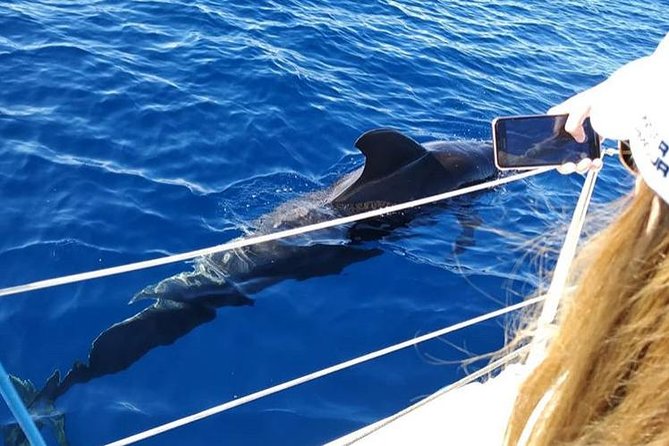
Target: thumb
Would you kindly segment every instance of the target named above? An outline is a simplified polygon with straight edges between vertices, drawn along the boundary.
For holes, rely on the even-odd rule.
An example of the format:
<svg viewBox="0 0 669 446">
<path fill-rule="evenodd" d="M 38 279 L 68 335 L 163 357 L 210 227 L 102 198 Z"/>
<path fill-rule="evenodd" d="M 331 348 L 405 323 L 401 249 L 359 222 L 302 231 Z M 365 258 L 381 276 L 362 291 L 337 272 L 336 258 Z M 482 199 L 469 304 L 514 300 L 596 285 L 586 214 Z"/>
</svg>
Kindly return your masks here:
<svg viewBox="0 0 669 446">
<path fill-rule="evenodd" d="M 565 130 L 571 134 L 579 143 L 584 142 L 586 137 L 583 124 L 590 114 L 591 108 L 589 104 L 583 103 L 574 108 L 570 113 L 565 124 Z"/>
</svg>

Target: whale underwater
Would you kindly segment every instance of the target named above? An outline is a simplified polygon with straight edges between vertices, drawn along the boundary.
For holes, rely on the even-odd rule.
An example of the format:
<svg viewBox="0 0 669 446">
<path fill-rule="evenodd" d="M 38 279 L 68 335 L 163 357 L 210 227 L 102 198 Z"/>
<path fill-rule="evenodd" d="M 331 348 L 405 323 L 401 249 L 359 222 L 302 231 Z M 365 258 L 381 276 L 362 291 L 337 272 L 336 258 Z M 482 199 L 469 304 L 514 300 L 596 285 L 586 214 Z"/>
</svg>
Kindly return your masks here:
<svg viewBox="0 0 669 446">
<path fill-rule="evenodd" d="M 132 298 L 131 303 L 149 299 L 153 302 L 135 315 L 104 330 L 93 342 L 86 363 L 77 361 L 61 380 L 60 372 L 56 370 L 39 392 L 31 382 L 12 377 L 28 408 L 34 413 L 40 413 L 39 426 L 51 425 L 59 444 L 66 445 L 63 414 L 45 416 L 44 411 L 54 413 L 54 401 L 73 386 L 126 369 L 148 352 L 158 346 L 171 344 L 200 325 L 214 319 L 219 307 L 253 305 L 252 295 L 283 280 L 304 280 L 314 277 L 338 274 L 347 266 L 380 255 L 383 251 L 371 242 L 383 238 L 395 229 L 406 225 L 421 211 L 407 211 L 343 227 L 201 257 L 193 261 L 193 268 L 146 287 Z M 279 206 L 253 223 L 254 236 L 306 225 L 421 198 L 483 182 L 496 176 L 491 143 L 478 141 L 435 141 L 422 144 L 392 129 L 377 129 L 364 133 L 354 144 L 365 157 L 365 165 L 345 175 L 326 189 L 310 193 Z M 17 424 L 3 426 L 5 444 L 20 445 L 27 443 Z"/>
</svg>

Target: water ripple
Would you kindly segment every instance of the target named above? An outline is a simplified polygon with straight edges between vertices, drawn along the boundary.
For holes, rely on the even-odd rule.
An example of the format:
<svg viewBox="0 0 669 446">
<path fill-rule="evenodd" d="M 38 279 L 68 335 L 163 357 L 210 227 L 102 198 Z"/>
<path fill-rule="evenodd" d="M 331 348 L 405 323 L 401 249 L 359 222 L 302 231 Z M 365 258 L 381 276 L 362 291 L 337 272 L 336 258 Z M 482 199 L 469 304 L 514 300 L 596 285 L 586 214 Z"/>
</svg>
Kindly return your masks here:
<svg viewBox="0 0 669 446">
<path fill-rule="evenodd" d="M 363 131 L 378 126 L 395 126 L 421 141 L 436 139 L 490 139 L 490 120 L 497 115 L 539 113 L 573 93 L 601 80 L 621 64 L 651 51 L 669 26 L 665 0 L 652 0 L 641 5 L 617 0 L 517 1 L 322 0 L 196 1 L 10 0 L 0 4 L 0 189 L 3 200 L 0 222 L 0 284 L 13 284 L 222 243 L 249 231 L 254 220 L 281 204 L 332 183 L 364 161 L 352 144 Z M 221 309 L 217 317 L 167 347 L 154 349 L 127 370 L 74 387 L 57 405 L 65 411 L 72 445 L 106 442 L 176 416 L 382 346 L 499 306 L 500 301 L 512 301 L 540 285 L 539 271 L 550 267 L 560 235 L 550 239 L 542 235 L 564 226 L 582 180 L 551 175 L 511 185 L 434 210 L 379 243 L 385 254 L 345 269 L 341 275 L 284 283 L 259 294 L 253 307 Z M 457 368 L 432 367 L 411 352 L 296 392 L 173 434 L 166 442 L 177 444 L 266 444 L 288 434 L 294 444 L 316 444 L 395 411 L 417 395 L 428 393 L 462 373 Z M 187 269 L 187 264 L 168 267 L 0 301 L 0 336 L 9 340 L 1 358 L 14 373 L 41 385 L 56 367 L 65 372 L 76 361 L 86 361 L 91 343 L 102 330 L 144 309 L 124 302 L 148 284 Z M 503 337 L 498 325 L 492 324 L 448 339 L 480 353 L 496 348 Z M 629 188 L 631 181 L 618 166 L 606 166 L 595 201 L 609 203 Z M 472 245 L 460 252 L 454 249 L 465 216 L 477 221 Z M 442 345 L 425 347 L 431 356 L 462 357 Z M 548 255 L 526 250 L 528 240 L 543 239 Z"/>
</svg>

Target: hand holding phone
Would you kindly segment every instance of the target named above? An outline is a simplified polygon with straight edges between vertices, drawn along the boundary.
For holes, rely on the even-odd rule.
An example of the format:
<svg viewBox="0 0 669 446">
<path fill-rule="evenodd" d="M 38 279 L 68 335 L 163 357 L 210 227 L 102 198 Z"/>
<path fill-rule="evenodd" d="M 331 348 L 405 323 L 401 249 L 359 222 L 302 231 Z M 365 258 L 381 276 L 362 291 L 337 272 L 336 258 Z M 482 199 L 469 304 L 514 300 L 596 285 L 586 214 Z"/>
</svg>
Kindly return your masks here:
<svg viewBox="0 0 669 446">
<path fill-rule="evenodd" d="M 568 115 L 533 115 L 496 118 L 493 122 L 493 142 L 496 166 L 501 170 L 518 170 L 531 169 L 539 167 L 556 167 L 568 163 L 577 163 L 585 158 L 593 160 L 600 157 L 599 139 L 591 126 L 589 120 L 584 121 L 585 138 L 584 142 L 578 142 L 564 128 Z"/>
</svg>

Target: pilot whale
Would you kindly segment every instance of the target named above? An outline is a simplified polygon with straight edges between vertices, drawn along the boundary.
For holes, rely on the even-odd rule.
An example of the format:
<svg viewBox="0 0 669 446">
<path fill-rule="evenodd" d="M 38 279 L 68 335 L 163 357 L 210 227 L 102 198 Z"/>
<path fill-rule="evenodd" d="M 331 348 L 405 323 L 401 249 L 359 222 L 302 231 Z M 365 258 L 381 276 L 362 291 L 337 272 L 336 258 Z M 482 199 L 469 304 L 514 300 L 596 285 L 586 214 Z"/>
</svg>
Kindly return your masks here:
<svg viewBox="0 0 669 446">
<path fill-rule="evenodd" d="M 315 192 L 281 206 L 256 222 L 256 235 L 269 233 L 409 201 L 464 187 L 487 180 L 495 175 L 491 144 L 483 142 L 452 142 L 436 141 L 422 145 L 395 130 L 377 129 L 363 134 L 354 144 L 365 156 L 364 166 L 346 175 L 326 190 Z M 184 272 L 147 287 L 134 297 L 133 301 L 149 298 L 174 301 L 207 304 L 239 295 L 248 296 L 278 281 L 289 279 L 303 280 L 310 277 L 337 274 L 347 265 L 374 255 L 375 251 L 359 246 L 362 239 L 380 238 L 386 231 L 378 231 L 375 238 L 368 233 L 363 237 L 360 233 L 364 225 L 355 225 L 344 229 L 346 234 L 334 234 L 337 230 L 290 240 L 280 240 L 203 257 L 196 260 L 192 271 Z M 401 216 L 386 217 L 384 224 L 397 225 L 410 218 L 409 212 Z"/>
<path fill-rule="evenodd" d="M 25 404 L 32 410 L 52 406 L 53 402 L 74 385 L 126 369 L 149 351 L 161 345 L 169 345 L 198 326 L 214 319 L 219 307 L 253 305 L 252 295 L 282 280 L 301 280 L 340 273 L 346 266 L 369 259 L 382 253 L 382 249 L 372 243 L 411 221 L 416 213 L 409 211 L 340 228 L 327 230 L 289 239 L 270 242 L 202 257 L 193 262 L 193 268 L 146 287 L 134 296 L 130 303 L 150 299 L 151 304 L 133 316 L 104 330 L 93 342 L 86 362 L 77 361 L 63 377 L 55 370 L 43 389 L 36 391 L 30 382 L 15 379 L 15 384 L 24 383 Z M 487 142 L 458 141 L 454 142 L 437 141 L 421 144 L 393 129 L 377 129 L 364 133 L 354 144 L 365 157 L 364 166 L 345 175 L 328 188 L 314 192 L 282 205 L 253 223 L 256 236 L 421 198 L 483 182 L 496 176 L 491 143 Z M 24 444 L 17 440 L 23 438 L 16 425 L 3 428 L 6 444 Z M 62 415 L 53 416 L 52 424 L 58 438 L 65 438 Z M 50 419 L 42 414 L 40 423 L 44 424 Z"/>
</svg>

